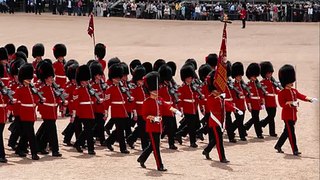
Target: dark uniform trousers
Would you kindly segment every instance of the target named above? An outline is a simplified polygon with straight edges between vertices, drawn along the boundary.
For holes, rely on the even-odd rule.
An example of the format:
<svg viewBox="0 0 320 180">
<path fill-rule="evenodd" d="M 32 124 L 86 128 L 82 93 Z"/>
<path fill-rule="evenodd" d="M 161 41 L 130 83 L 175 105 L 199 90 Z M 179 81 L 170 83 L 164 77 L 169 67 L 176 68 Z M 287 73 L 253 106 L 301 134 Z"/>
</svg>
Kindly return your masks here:
<svg viewBox="0 0 320 180">
<path fill-rule="evenodd" d="M 285 122 L 285 126 L 283 132 L 280 137 L 278 141 L 275 146 L 281 148 L 287 139 L 288 137 L 293 152 L 297 152 L 298 150 L 298 148 L 296 143 L 295 126 L 294 128 L 295 122 L 295 121 L 290 120 L 288 121 L 283 121 Z"/>
<path fill-rule="evenodd" d="M 226 159 L 225 154 L 223 143 L 223 133 L 220 127 L 218 126 L 213 128 L 210 128 L 209 132 L 210 131 L 212 131 L 214 136 L 214 138 L 212 139 L 204 150 L 204 151 L 210 153 L 214 146 L 218 147 L 217 148 L 217 149 L 220 161 Z"/>
<path fill-rule="evenodd" d="M 169 136 L 168 137 L 168 142 L 170 146 L 173 145 L 174 145 L 174 140 L 175 134 L 177 130 L 177 126 L 176 119 L 173 115 L 173 117 L 168 116 L 164 116 L 162 117 L 163 123 L 163 133 L 161 134 Z"/>
<path fill-rule="evenodd" d="M 148 135 L 145 130 L 146 128 L 146 123 L 143 119 L 142 116 L 138 116 L 137 122 L 137 126 L 131 135 L 127 138 L 127 142 L 136 142 L 139 137 L 141 140 L 141 144 L 142 150 L 146 149 L 149 143 L 148 139 Z"/>
<path fill-rule="evenodd" d="M 127 150 L 124 135 L 124 130 L 126 126 L 127 120 L 129 119 L 125 118 L 112 118 L 115 122 L 116 128 L 107 139 L 106 142 L 108 144 L 113 145 L 117 139 L 118 143 L 119 141 L 120 150 L 121 152 Z"/>
<path fill-rule="evenodd" d="M 3 131 L 5 126 L 4 122 L 3 125 L 1 122 L 0 127 L 0 158 L 5 158 L 4 144 L 3 139 Z"/>
<path fill-rule="evenodd" d="M 126 119 L 125 126 L 125 130 L 124 128 L 125 132 L 125 137 L 128 137 L 131 133 L 132 135 L 132 129 L 131 128 L 133 123 L 131 118 L 131 114 L 129 112 L 128 114 L 128 118 Z"/>
<path fill-rule="evenodd" d="M 101 145 L 105 140 L 104 128 L 105 120 L 102 118 L 104 118 L 104 114 L 102 113 L 95 113 L 95 124 L 93 128 L 94 137 L 98 137 L 100 141 Z"/>
<path fill-rule="evenodd" d="M 240 114 L 235 113 L 236 121 L 235 119 L 234 126 L 234 132 L 237 128 L 238 130 L 238 131 L 240 138 L 245 138 L 247 134 L 243 123 L 244 121 L 245 113 L 242 115 L 238 115 Z"/>
<path fill-rule="evenodd" d="M 82 122 L 83 126 L 84 126 L 84 130 L 80 133 L 79 138 L 76 140 L 75 145 L 76 146 L 83 146 L 85 144 L 85 140 L 87 140 L 88 150 L 88 151 L 92 151 L 94 150 L 93 133 L 93 128 L 94 120 L 92 119 L 80 119 L 79 117 L 79 121 Z"/>
<path fill-rule="evenodd" d="M 229 140 L 233 140 L 235 137 L 234 132 L 234 128 L 235 130 L 233 123 L 232 124 L 231 112 L 226 112 L 225 116 L 226 124 L 226 129 L 228 137 Z"/>
<path fill-rule="evenodd" d="M 36 137 L 41 141 L 38 141 L 40 151 L 41 150 L 45 150 L 47 146 L 47 143 L 49 143 L 49 145 L 52 149 L 52 152 L 58 152 L 59 150 L 57 133 L 56 120 L 52 120 L 44 119 L 43 124 L 42 122 L 43 128 L 43 132 L 41 136 L 42 137 Z"/>
<path fill-rule="evenodd" d="M 149 133 L 150 142 L 148 146 L 142 153 L 139 157 L 138 159 L 139 161 L 144 163 L 148 158 L 151 153 L 153 152 L 156 161 L 157 167 L 158 169 L 163 167 L 162 161 L 160 153 L 160 133 Z"/>
<path fill-rule="evenodd" d="M 70 142 L 72 138 L 74 133 L 75 133 L 76 140 L 77 139 L 78 139 L 80 134 L 82 131 L 82 126 L 81 122 L 77 116 L 76 116 L 74 120 L 74 122 L 70 122 L 66 128 L 64 130 L 62 134 L 64 135 L 64 142 Z"/>
<path fill-rule="evenodd" d="M 21 136 L 17 149 L 18 151 L 22 151 L 26 149 L 27 149 L 28 141 L 30 146 L 31 152 L 31 154 L 37 154 L 37 145 L 34 128 L 34 122 L 30 121 L 21 121 L 21 126 L 22 132 Z"/>
<path fill-rule="evenodd" d="M 113 127 L 115 123 L 115 120 L 112 118 L 111 117 L 107 123 L 106 122 L 105 129 L 106 131 L 110 131 Z"/>
<path fill-rule="evenodd" d="M 264 119 L 260 121 L 261 126 L 264 127 L 268 124 L 269 124 L 269 134 L 271 135 L 275 134 L 275 121 L 276 111 L 276 107 L 267 107 L 266 109 L 267 113 L 267 117 Z"/>
<path fill-rule="evenodd" d="M 200 125 L 199 117 L 198 119 L 197 114 L 193 115 L 189 114 L 185 114 L 185 119 L 187 123 L 187 127 L 186 131 L 188 132 L 191 145 L 192 143 L 196 143 L 196 131 L 198 128 L 199 123 Z"/>
<path fill-rule="evenodd" d="M 260 110 L 252 110 L 251 112 L 251 116 L 252 116 L 250 120 L 249 121 L 244 124 L 246 125 L 244 125 L 246 130 L 249 130 L 254 123 L 254 125 L 255 131 L 257 136 L 261 136 L 262 135 L 262 131 L 260 123 L 259 114 Z"/>
<path fill-rule="evenodd" d="M 14 117 L 14 122 L 10 124 L 9 131 L 10 129 L 11 133 L 8 141 L 8 145 L 11 147 L 15 147 L 17 143 L 17 141 L 21 135 L 21 131 L 22 131 L 21 129 L 20 116 L 14 116 L 15 118 Z"/>
<path fill-rule="evenodd" d="M 208 126 L 209 122 L 210 113 L 206 113 L 202 119 L 201 122 L 203 126 L 196 132 L 200 134 L 206 134 L 204 135 L 208 134 L 209 139 L 209 143 L 213 138 L 213 132 L 209 130 L 212 129 Z"/>
</svg>

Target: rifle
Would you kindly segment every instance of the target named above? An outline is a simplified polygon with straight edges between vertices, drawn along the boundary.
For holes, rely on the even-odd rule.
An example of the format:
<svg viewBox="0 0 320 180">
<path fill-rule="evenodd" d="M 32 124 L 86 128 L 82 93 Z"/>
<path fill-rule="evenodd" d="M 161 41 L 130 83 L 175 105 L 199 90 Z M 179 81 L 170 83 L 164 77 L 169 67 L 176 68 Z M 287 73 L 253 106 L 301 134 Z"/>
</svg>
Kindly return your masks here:
<svg viewBox="0 0 320 180">
<path fill-rule="evenodd" d="M 179 100 L 178 94 L 179 95 L 177 91 L 178 91 L 178 90 L 174 88 L 174 86 L 170 80 L 168 83 L 168 86 L 169 94 L 173 96 L 174 97 L 174 101 L 176 105 L 177 104 Z"/>
<path fill-rule="evenodd" d="M 90 96 L 94 96 L 97 100 L 97 103 L 102 103 L 101 101 L 101 97 L 100 99 L 99 95 L 95 90 L 95 88 L 94 90 L 90 84 L 88 84 L 87 87 L 88 91 L 90 95 Z"/>
<path fill-rule="evenodd" d="M 0 79 L 0 84 L 1 92 L 2 94 L 7 96 L 9 99 L 11 104 L 12 103 L 14 102 L 14 100 L 13 96 L 14 92 L 12 90 L 7 88 L 1 80 Z"/>
<path fill-rule="evenodd" d="M 191 85 L 190 85 L 192 90 L 198 93 L 200 99 L 204 99 L 204 95 L 201 93 L 200 89 L 200 85 L 197 83 L 196 82 L 194 79 L 191 83 Z"/>
<path fill-rule="evenodd" d="M 241 93 L 238 88 L 234 87 L 234 86 L 232 81 L 229 77 L 228 80 L 227 84 L 230 90 L 234 90 L 236 93 L 237 98 L 239 98 Z"/>
<path fill-rule="evenodd" d="M 274 86 L 275 87 L 281 90 L 283 89 L 283 88 L 280 82 L 279 82 L 274 79 L 275 78 L 271 76 L 271 78 L 270 79 Z"/>
<path fill-rule="evenodd" d="M 128 101 L 131 102 L 135 99 L 131 96 L 131 95 L 129 91 L 129 88 L 125 87 L 122 81 L 119 81 L 119 85 L 121 92 L 126 94 L 128 98 Z"/>
<path fill-rule="evenodd" d="M 107 86 L 106 82 L 101 79 L 100 80 L 100 86 L 103 91 L 104 91 L 108 88 L 108 84 Z"/>
<path fill-rule="evenodd" d="M 250 99 L 251 95 L 251 92 L 249 88 L 242 79 L 240 82 L 242 88 L 247 91 L 247 95 Z"/>
<path fill-rule="evenodd" d="M 66 100 L 66 99 L 68 96 L 69 95 L 65 93 L 63 89 L 59 87 L 59 85 L 54 82 L 53 81 L 52 85 L 54 92 L 55 96 L 60 98 L 62 102 L 62 104 L 64 104 Z"/>
<path fill-rule="evenodd" d="M 42 92 L 39 92 L 36 87 L 35 87 L 33 83 L 30 83 L 29 86 L 31 90 L 31 92 L 39 97 L 40 101 L 40 103 L 44 103 L 45 99 L 42 95 Z"/>
<path fill-rule="evenodd" d="M 262 90 L 263 94 L 266 95 L 267 93 L 267 92 L 264 86 L 262 86 L 260 82 L 257 80 L 254 82 L 256 83 L 256 87 Z"/>
</svg>

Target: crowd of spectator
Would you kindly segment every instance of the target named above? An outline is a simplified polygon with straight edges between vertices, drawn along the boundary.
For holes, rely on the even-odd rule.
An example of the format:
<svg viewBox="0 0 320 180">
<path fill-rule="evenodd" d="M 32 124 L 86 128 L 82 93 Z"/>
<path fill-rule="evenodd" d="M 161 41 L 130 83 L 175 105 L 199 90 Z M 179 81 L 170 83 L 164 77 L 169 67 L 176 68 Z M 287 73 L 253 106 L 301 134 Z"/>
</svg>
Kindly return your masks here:
<svg viewBox="0 0 320 180">
<path fill-rule="evenodd" d="M 25 12 L 32 13 L 43 12 L 46 2 L 48 5 L 48 10 L 55 14 L 64 15 L 64 14 L 81 16 L 85 16 L 93 12 L 97 16 L 102 16 L 106 17 L 113 16 L 120 16 L 129 18 L 160 19 L 191 20 L 217 20 L 221 18 L 224 13 L 228 14 L 230 20 L 236 20 L 240 17 L 239 12 L 243 4 L 236 2 L 217 2 L 212 4 L 210 0 L 208 3 L 197 3 L 194 1 L 174 1 L 170 2 L 162 1 L 137 1 L 131 0 L 129 1 L 123 0 L 51 0 L 47 1 L 43 0 L 25 0 Z M 320 3 L 306 1 L 300 2 L 297 1 L 293 3 L 283 3 L 279 4 L 271 3 L 254 3 L 256 4 L 247 3 L 247 21 L 284 21 L 307 22 L 313 21 L 316 22 L 320 21 Z M 1 12 L 6 12 L 13 13 L 15 0 L 0 0 L 0 8 Z"/>
</svg>

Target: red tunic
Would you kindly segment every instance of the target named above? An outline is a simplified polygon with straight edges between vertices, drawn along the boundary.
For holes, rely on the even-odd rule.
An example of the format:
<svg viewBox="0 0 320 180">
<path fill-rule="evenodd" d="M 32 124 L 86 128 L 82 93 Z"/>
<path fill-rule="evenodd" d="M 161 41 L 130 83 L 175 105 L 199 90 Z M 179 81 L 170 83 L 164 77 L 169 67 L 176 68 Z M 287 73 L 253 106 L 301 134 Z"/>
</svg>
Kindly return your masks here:
<svg viewBox="0 0 320 180">
<path fill-rule="evenodd" d="M 93 104 L 93 102 L 88 91 L 87 87 L 81 86 L 76 88 L 73 95 L 74 105 L 74 110 L 76 111 L 76 115 L 80 118 L 78 119 L 94 119 Z"/>
<path fill-rule="evenodd" d="M 74 105 L 73 95 L 75 90 L 77 86 L 76 83 L 73 83 L 69 81 L 66 86 L 66 92 L 68 95 L 68 99 L 67 97 L 68 102 L 68 106 L 69 112 L 72 112 L 72 110 L 75 110 Z"/>
<path fill-rule="evenodd" d="M 180 93 L 178 107 L 182 110 L 184 114 L 188 114 L 195 115 L 196 113 L 197 107 L 196 94 L 194 93 L 189 85 L 184 84 L 178 89 L 179 95 Z"/>
<path fill-rule="evenodd" d="M 234 100 L 232 96 L 232 94 L 228 86 L 227 85 L 224 93 L 226 94 L 225 101 L 231 103 L 234 107 Z M 234 109 L 229 107 L 231 106 L 226 106 L 226 112 L 232 112 L 233 110 Z"/>
<path fill-rule="evenodd" d="M 245 19 L 247 15 L 247 11 L 244 9 L 243 8 L 240 12 L 240 19 Z"/>
<path fill-rule="evenodd" d="M 65 89 L 66 85 L 67 78 L 65 74 L 64 65 L 64 63 L 57 60 L 57 61 L 54 62 L 53 65 L 55 76 L 55 81 L 61 88 Z"/>
<path fill-rule="evenodd" d="M 203 84 L 201 88 L 201 92 L 204 96 L 204 98 L 199 100 L 199 104 L 201 107 L 199 108 L 204 108 L 206 114 L 207 112 L 208 114 L 209 110 L 207 106 L 207 99 L 209 95 L 209 92 L 207 83 L 206 83 L 204 84 Z"/>
<path fill-rule="evenodd" d="M 279 90 L 275 88 L 271 80 L 269 79 L 264 79 L 261 81 L 261 85 L 264 86 L 267 92 L 266 96 L 265 94 L 264 96 L 265 102 L 265 106 L 268 107 L 277 107 L 276 100 L 276 94 L 278 94 Z"/>
<path fill-rule="evenodd" d="M 39 104 L 38 108 L 41 115 L 42 119 L 51 120 L 56 120 L 57 118 L 57 113 L 58 101 L 54 94 L 52 86 L 50 86 L 44 85 L 39 88 L 39 91 L 43 93 L 43 97 L 47 99 L 46 100 L 43 104 Z"/>
<path fill-rule="evenodd" d="M 252 110 L 261 110 L 261 106 L 262 102 L 261 95 L 262 94 L 258 89 L 256 86 L 256 83 L 253 81 L 249 81 L 248 85 L 247 85 L 250 90 L 251 94 L 251 98 L 247 97 L 246 101 L 249 107 L 249 103 L 251 106 Z"/>
<path fill-rule="evenodd" d="M 19 116 L 20 104 L 21 103 L 17 103 L 13 104 L 9 104 L 8 109 L 11 110 L 14 116 Z M 11 81 L 9 85 L 9 87 L 14 93 L 20 84 L 15 81 Z"/>
<path fill-rule="evenodd" d="M 299 99 L 304 101 L 308 101 L 306 96 L 300 93 L 295 89 L 294 88 L 288 89 L 285 88 L 278 93 L 278 100 L 279 104 L 282 108 L 282 115 L 281 113 L 282 120 L 286 121 L 291 120 L 296 121 L 297 119 L 297 107 L 292 106 L 288 104 L 286 104 L 286 102 L 291 101 L 296 101 Z"/>
<path fill-rule="evenodd" d="M 125 106 L 125 101 L 123 96 L 119 88 L 119 86 L 113 85 L 111 85 L 106 91 L 106 102 L 105 100 L 106 109 L 108 110 L 111 105 L 111 117 L 114 118 L 127 118 L 128 116 Z"/>
<path fill-rule="evenodd" d="M 18 87 L 15 92 L 14 97 L 17 101 L 17 103 L 20 103 L 20 117 L 21 121 L 36 121 L 36 103 L 38 100 L 37 96 L 33 94 L 29 86 L 24 86 L 24 85 Z"/>
<path fill-rule="evenodd" d="M 238 96 L 240 97 L 238 97 L 236 92 L 234 91 L 236 90 L 231 90 L 232 96 L 236 107 L 242 111 L 245 111 L 246 110 L 245 103 L 245 97 L 244 93 L 245 94 L 243 90 L 240 82 L 235 81 L 233 85 L 235 85 L 233 86 L 243 94 Z"/>
<path fill-rule="evenodd" d="M 133 103 L 128 101 L 128 98 L 127 94 L 123 93 L 122 94 L 122 95 L 125 101 L 125 107 L 127 112 L 132 112 L 133 107 Z M 129 87 L 128 86 L 127 82 L 123 82 L 123 85 L 128 89 L 129 89 L 130 94 L 131 95 L 132 94 L 131 89 L 127 88 Z"/>
<path fill-rule="evenodd" d="M 143 113 L 143 118 L 146 122 L 146 132 L 154 132 L 161 133 L 162 131 L 162 121 L 158 122 L 160 123 L 151 122 L 150 119 L 147 119 L 148 116 L 160 116 L 161 118 L 163 110 L 168 111 L 171 107 L 170 105 L 165 103 L 162 98 L 158 98 L 158 100 L 151 98 L 150 97 L 146 99 L 143 104 L 142 115 Z"/>
<path fill-rule="evenodd" d="M 146 98 L 144 91 L 142 86 L 137 86 L 136 88 L 132 89 L 132 95 L 134 98 L 134 103 L 133 101 L 134 106 L 133 109 L 135 109 L 137 111 L 137 115 L 140 116 L 142 116 L 142 107 L 143 103 Z"/>
<path fill-rule="evenodd" d="M 105 71 L 106 65 L 106 61 L 102 59 L 98 59 L 98 62 L 101 64 L 103 72 Z"/>
<path fill-rule="evenodd" d="M 171 105 L 171 106 L 173 105 L 173 101 L 172 97 L 169 93 L 169 90 L 167 85 L 163 84 L 162 83 L 159 87 L 159 89 L 158 93 L 159 97 L 161 97 L 165 103 Z M 174 113 L 172 112 L 168 109 L 164 109 L 162 113 L 162 116 L 165 116 L 174 117 Z"/>
<path fill-rule="evenodd" d="M 94 114 L 95 113 L 100 113 L 104 114 L 105 112 L 105 108 L 106 110 L 105 104 L 104 102 L 98 103 L 97 102 L 96 98 L 95 101 L 93 105 Z M 100 83 L 98 83 L 92 82 L 91 84 L 93 89 L 99 94 L 101 94 L 98 96 L 102 99 L 104 99 L 104 93 L 102 89 L 101 88 Z"/>
<path fill-rule="evenodd" d="M 1 93 L 0 94 L 0 124 L 2 124 L 6 123 L 7 119 L 7 113 L 6 108 L 7 104 L 4 99 Z"/>
<path fill-rule="evenodd" d="M 9 83 L 12 79 L 7 71 L 6 65 L 4 68 L 4 75 L 1 79 L 4 84 L 4 85 L 8 87 Z"/>
</svg>

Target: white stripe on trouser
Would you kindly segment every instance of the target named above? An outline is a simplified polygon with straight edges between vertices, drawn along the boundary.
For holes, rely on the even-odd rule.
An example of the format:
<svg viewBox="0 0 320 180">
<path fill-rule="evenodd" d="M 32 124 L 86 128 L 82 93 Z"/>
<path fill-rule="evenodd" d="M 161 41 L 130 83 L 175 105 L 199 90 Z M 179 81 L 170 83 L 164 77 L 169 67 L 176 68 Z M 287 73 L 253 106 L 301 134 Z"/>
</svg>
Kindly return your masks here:
<svg viewBox="0 0 320 180">
<path fill-rule="evenodd" d="M 220 127 L 222 132 L 223 132 L 223 128 L 221 122 L 217 119 L 218 118 L 214 116 L 213 113 L 210 112 L 210 116 L 219 126 Z"/>
</svg>

